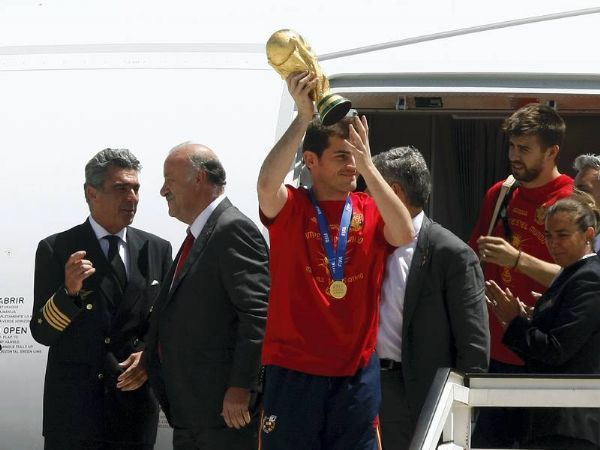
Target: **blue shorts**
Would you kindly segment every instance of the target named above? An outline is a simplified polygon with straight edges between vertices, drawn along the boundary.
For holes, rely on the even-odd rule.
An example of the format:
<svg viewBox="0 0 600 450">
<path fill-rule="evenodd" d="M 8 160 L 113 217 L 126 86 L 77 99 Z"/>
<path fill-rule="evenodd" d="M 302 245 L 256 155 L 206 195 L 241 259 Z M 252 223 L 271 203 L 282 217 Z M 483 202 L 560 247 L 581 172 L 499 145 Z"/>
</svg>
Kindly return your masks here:
<svg viewBox="0 0 600 450">
<path fill-rule="evenodd" d="M 261 450 L 377 450 L 379 446 L 378 434 L 375 424 L 381 402 L 380 381 L 380 365 L 377 357 L 374 353 L 367 366 L 361 369 L 353 376 L 331 377 L 312 375 L 275 366 L 266 366 L 264 394 L 264 410 L 261 426 Z"/>
</svg>

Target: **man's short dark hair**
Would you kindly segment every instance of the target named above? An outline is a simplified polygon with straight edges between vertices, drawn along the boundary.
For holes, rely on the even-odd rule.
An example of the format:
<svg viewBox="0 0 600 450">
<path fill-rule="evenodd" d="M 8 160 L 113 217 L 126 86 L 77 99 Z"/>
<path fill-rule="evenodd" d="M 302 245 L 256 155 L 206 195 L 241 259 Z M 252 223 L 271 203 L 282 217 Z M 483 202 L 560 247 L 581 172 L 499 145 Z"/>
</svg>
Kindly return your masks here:
<svg viewBox="0 0 600 450">
<path fill-rule="evenodd" d="M 353 118 L 344 119 L 331 126 L 325 126 L 323 125 L 319 116 L 315 116 L 307 128 L 302 147 L 303 152 L 310 151 L 316 154 L 320 158 L 325 149 L 329 147 L 329 136 L 336 136 L 347 140 L 349 136 L 349 124 L 353 122 Z"/>
<path fill-rule="evenodd" d="M 192 154 L 190 157 L 191 164 L 196 171 L 203 170 L 207 175 L 208 180 L 212 185 L 222 187 L 226 185 L 226 173 L 224 168 L 219 159 L 206 157 L 202 154 Z"/>
<path fill-rule="evenodd" d="M 407 196 L 411 206 L 423 209 L 429 198 L 431 191 L 431 176 L 429 170 L 423 157 L 419 150 L 412 146 L 394 148 L 376 155 L 372 158 L 374 164 L 385 180 L 389 184 L 396 182 L 401 186 Z"/>
<path fill-rule="evenodd" d="M 566 131 L 566 126 L 564 121 L 558 113 L 552 108 L 546 105 L 536 103 L 532 103 L 521 108 L 504 121 L 503 130 L 511 137 L 530 136 L 537 135 L 544 149 L 548 148 L 554 145 L 562 145 Z"/>
<path fill-rule="evenodd" d="M 88 185 L 98 189 L 102 189 L 105 181 L 108 170 L 113 167 L 135 170 L 136 172 L 140 171 L 142 167 L 138 159 L 127 149 L 116 149 L 106 148 L 97 153 L 85 166 L 85 178 L 84 189 L 86 201 L 88 201 L 86 189 Z"/>
<path fill-rule="evenodd" d="M 208 182 L 214 186 L 223 187 L 226 185 L 226 172 L 221 162 L 212 151 L 205 146 L 192 141 L 186 141 L 172 148 L 169 153 L 170 154 L 182 149 L 189 149 L 188 157 L 190 162 L 190 169 L 188 175 L 188 179 L 195 177 L 198 171 L 202 170 L 206 173 Z M 199 148 L 204 148 L 208 151 L 200 151 Z"/>
</svg>

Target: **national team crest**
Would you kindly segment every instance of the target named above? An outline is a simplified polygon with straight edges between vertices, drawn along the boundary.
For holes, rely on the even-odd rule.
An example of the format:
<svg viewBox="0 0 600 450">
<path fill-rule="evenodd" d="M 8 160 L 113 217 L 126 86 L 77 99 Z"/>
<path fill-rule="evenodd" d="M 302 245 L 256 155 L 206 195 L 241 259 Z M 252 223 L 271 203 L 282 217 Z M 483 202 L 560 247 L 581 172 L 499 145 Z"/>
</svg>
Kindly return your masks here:
<svg viewBox="0 0 600 450">
<path fill-rule="evenodd" d="M 535 220 L 538 225 L 543 225 L 546 212 L 546 208 L 544 206 L 540 206 L 540 207 L 536 209 L 536 216 Z"/>
<path fill-rule="evenodd" d="M 277 416 L 273 415 L 269 415 L 271 416 L 265 416 L 263 419 L 262 429 L 264 433 L 269 433 L 273 431 L 274 431 L 276 424 Z"/>
<path fill-rule="evenodd" d="M 360 230 L 363 227 L 364 223 L 364 218 L 363 214 L 357 213 L 353 213 L 350 226 L 351 230 L 356 231 Z"/>
</svg>

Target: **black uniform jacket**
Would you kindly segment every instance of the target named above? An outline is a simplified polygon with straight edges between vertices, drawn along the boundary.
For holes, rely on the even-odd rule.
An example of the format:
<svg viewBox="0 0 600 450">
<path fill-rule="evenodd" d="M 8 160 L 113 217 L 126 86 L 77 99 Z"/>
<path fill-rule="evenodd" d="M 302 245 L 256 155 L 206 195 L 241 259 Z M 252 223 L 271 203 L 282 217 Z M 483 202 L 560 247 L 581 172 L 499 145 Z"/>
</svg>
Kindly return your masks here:
<svg viewBox="0 0 600 450">
<path fill-rule="evenodd" d="M 123 293 L 102 250 L 90 223 L 86 222 L 64 232 L 50 236 L 40 242 L 36 253 L 35 270 L 34 303 L 31 324 L 32 334 L 36 341 L 49 347 L 45 380 L 43 433 L 67 438 L 146 443 L 153 443 L 155 439 L 158 414 L 157 403 L 147 383 L 135 391 L 125 392 L 116 389 L 116 379 L 121 372 L 118 363 L 125 360 L 130 354 L 144 349 L 143 337 L 147 330 L 150 313 L 172 259 L 171 245 L 161 238 L 131 227 L 127 229 L 127 245 L 129 253 L 129 281 Z M 97 271 L 84 281 L 79 297 L 69 297 L 64 288 L 64 266 L 70 255 L 79 250 L 86 250 L 86 259 L 91 261 Z"/>
<path fill-rule="evenodd" d="M 576 262 L 563 270 L 536 304 L 531 321 L 519 316 L 510 323 L 502 341 L 525 360 L 529 372 L 547 374 L 600 374 L 600 257 L 595 255 Z M 567 409 L 540 408 L 532 410 L 529 433 L 532 439 L 549 435 L 562 435 L 585 439 L 600 445 L 600 409 L 574 408 Z"/>
<path fill-rule="evenodd" d="M 195 241 L 181 272 L 177 278 L 173 278 L 179 255 L 176 259 L 164 284 L 152 318 L 148 348 L 144 358 L 153 386 L 170 423 L 176 428 L 199 429 L 225 426 L 221 413 L 225 391 L 229 386 L 256 389 L 260 371 L 261 349 L 266 321 L 269 285 L 268 249 L 264 239 L 254 223 L 237 209 L 225 197 L 212 213 Z"/>
<path fill-rule="evenodd" d="M 416 421 L 438 368 L 449 367 L 465 372 L 484 372 L 488 370 L 490 345 L 487 307 L 485 301 L 483 274 L 477 257 L 472 249 L 451 232 L 424 216 L 406 283 L 402 336 L 402 369 L 411 416 Z"/>
</svg>

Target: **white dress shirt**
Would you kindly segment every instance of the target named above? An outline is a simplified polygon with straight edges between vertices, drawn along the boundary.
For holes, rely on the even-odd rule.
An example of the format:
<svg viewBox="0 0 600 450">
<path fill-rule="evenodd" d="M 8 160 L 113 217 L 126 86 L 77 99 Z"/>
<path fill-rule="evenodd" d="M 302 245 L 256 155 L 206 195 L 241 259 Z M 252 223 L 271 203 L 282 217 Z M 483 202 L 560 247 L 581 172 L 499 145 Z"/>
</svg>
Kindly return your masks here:
<svg viewBox="0 0 600 450">
<path fill-rule="evenodd" d="M 415 235 L 412 241 L 404 246 L 397 248 L 387 259 L 386 270 L 381 292 L 380 317 L 377 345 L 376 349 L 379 358 L 390 359 L 396 361 L 401 361 L 402 335 L 404 300 L 406 284 L 424 215 L 423 210 L 412 219 Z"/>
<path fill-rule="evenodd" d="M 118 251 L 125 267 L 127 277 L 129 278 L 129 252 L 127 246 L 127 226 L 113 235 L 120 237 Z M 112 234 L 94 220 L 90 214 L 89 221 L 91 226 L 99 242 L 101 248 L 105 256 L 108 257 L 109 243 L 104 237 Z"/>
<path fill-rule="evenodd" d="M 217 207 L 223 200 L 227 196 L 223 193 L 210 203 L 197 217 L 191 225 L 189 229 L 195 239 L 197 239 L 205 225 L 208 219 Z"/>
</svg>

